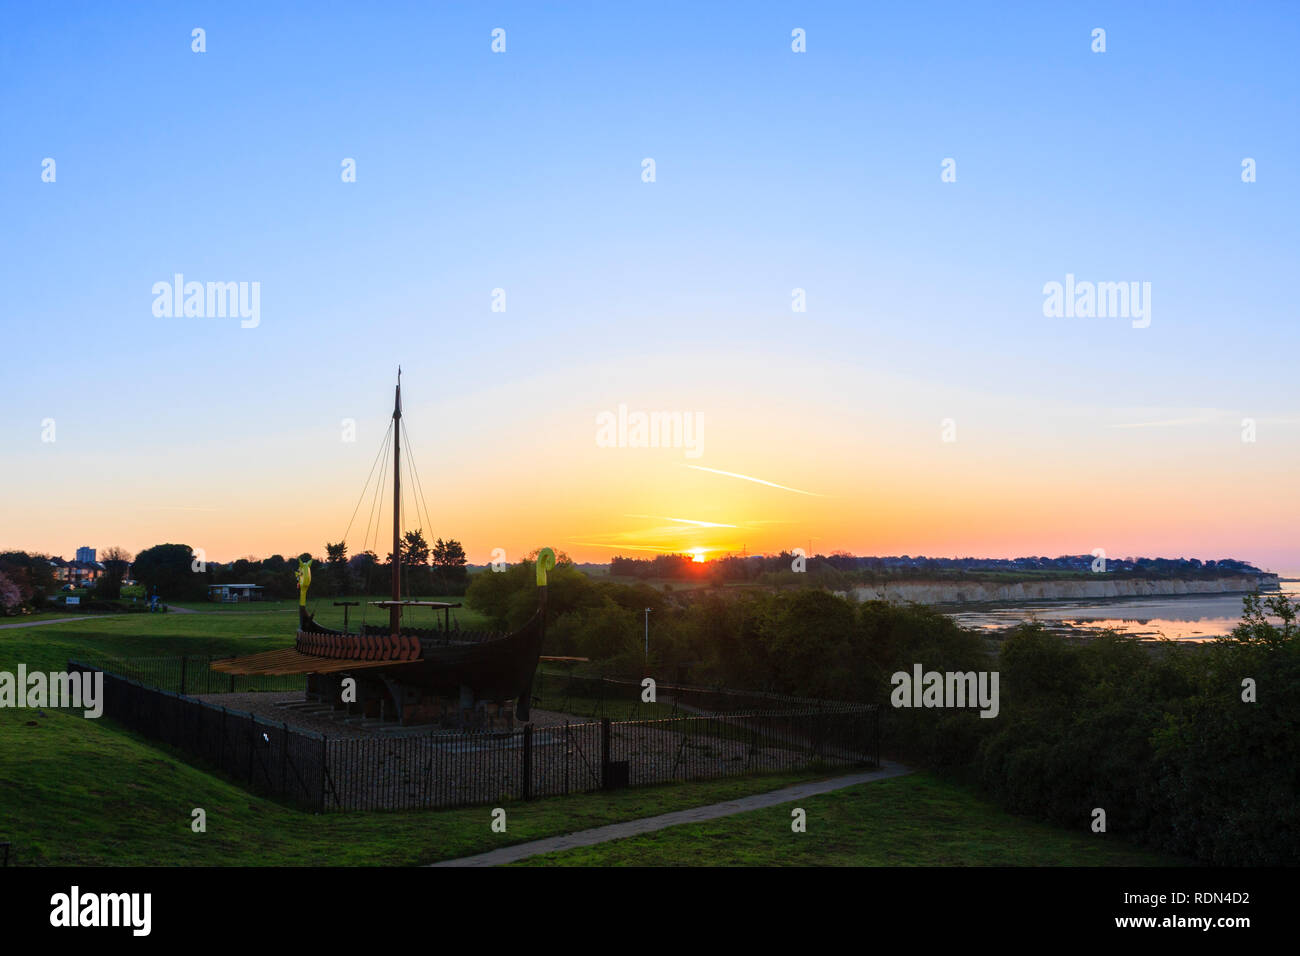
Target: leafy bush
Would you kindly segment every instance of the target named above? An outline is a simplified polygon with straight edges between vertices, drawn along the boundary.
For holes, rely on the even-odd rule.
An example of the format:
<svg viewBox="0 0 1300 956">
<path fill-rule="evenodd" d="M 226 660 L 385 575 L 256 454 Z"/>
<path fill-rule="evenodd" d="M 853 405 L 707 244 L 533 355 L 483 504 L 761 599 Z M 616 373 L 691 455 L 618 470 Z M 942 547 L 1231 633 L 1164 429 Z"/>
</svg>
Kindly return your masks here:
<svg viewBox="0 0 1300 956">
<path fill-rule="evenodd" d="M 1106 809 L 1108 831 L 1219 865 L 1272 865 L 1300 863 L 1300 640 L 1289 599 L 1282 595 L 1267 599 L 1247 598 L 1245 619 L 1232 636 L 1199 646 L 1168 643 L 1153 649 L 1129 638 L 1105 637 L 1074 648 L 1034 626 L 1023 627 L 1004 643 L 1000 659 L 1002 715 L 980 743 L 974 765 L 980 781 L 1006 808 L 1081 829 L 1089 824 L 1093 807 Z M 1243 699 L 1243 679 L 1253 678 L 1259 694 L 1255 703 Z M 1270 613 L 1282 620 L 1280 627 L 1267 620 Z"/>
<path fill-rule="evenodd" d="M 880 703 L 882 739 L 887 755 L 972 777 L 1007 809 L 1087 832 L 1094 807 L 1106 809 L 1108 832 L 1211 863 L 1240 865 L 1300 863 L 1300 637 L 1295 608 L 1285 596 L 1247 598 L 1244 620 L 1231 637 L 1204 644 L 1145 644 L 1129 637 L 1104 636 L 1076 645 L 1033 624 L 1017 628 L 992 655 L 980 637 L 930 608 L 871 602 L 858 605 L 818 588 L 664 593 L 643 586 L 594 581 L 564 563 L 552 573 L 547 653 L 587 656 L 601 672 L 640 675 L 644 608 L 650 607 L 650 671 L 666 679 L 801 696 Z M 936 672 L 998 671 L 1000 712 L 996 719 L 980 718 L 977 708 L 891 708 L 891 675 L 917 665 Z M 502 627 L 520 626 L 537 607 L 531 564 L 519 564 L 502 573 L 476 574 L 466 600 Z M 1245 678 L 1255 681 L 1257 702 L 1242 700 Z"/>
</svg>

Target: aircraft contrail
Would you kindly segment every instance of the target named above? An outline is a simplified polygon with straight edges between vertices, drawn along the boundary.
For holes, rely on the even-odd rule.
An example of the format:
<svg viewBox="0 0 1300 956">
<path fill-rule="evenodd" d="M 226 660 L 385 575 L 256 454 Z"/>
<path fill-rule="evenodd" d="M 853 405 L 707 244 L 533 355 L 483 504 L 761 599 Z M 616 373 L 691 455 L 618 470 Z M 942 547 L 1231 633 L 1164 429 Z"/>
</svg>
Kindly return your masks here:
<svg viewBox="0 0 1300 956">
<path fill-rule="evenodd" d="M 690 519 L 678 518 L 665 516 L 643 515 L 636 515 L 630 514 L 624 516 L 628 517 L 661 520 L 687 524 L 701 527 L 716 528 L 733 528 L 737 525 Z"/>
<path fill-rule="evenodd" d="M 824 495 L 817 493 L 793 488 L 751 476 L 695 465 L 685 465 L 689 468 L 749 481 L 778 489 L 809 496 L 824 497 Z"/>
</svg>

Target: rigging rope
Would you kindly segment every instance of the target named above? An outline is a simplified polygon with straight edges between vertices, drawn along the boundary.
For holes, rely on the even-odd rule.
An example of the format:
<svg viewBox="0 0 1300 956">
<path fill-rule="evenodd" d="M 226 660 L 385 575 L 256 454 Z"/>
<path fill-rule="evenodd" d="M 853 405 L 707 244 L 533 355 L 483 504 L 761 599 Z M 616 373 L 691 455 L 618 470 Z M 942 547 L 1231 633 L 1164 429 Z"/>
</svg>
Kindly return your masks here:
<svg viewBox="0 0 1300 956">
<path fill-rule="evenodd" d="M 378 549 L 378 537 L 383 525 L 384 500 L 381 494 L 385 484 L 382 476 L 387 472 L 387 464 L 397 434 L 394 428 L 394 422 L 390 422 L 341 541 L 345 544 L 377 470 L 379 477 L 375 484 L 365 532 L 362 542 L 362 553 Z M 410 492 L 415 510 L 415 519 L 432 532 L 431 516 L 415 462 L 410 437 L 403 420 L 397 418 L 396 423 L 406 447 Z M 398 537 L 397 552 L 390 559 L 398 562 L 399 598 L 403 593 L 408 600 L 412 599 L 411 591 L 412 571 L 403 560 L 404 537 Z M 405 527 L 406 497 L 404 493 L 397 504 L 399 530 Z M 365 631 L 368 603 L 362 600 L 361 631 Z M 370 591 L 369 576 L 362 583 L 362 592 Z"/>
<path fill-rule="evenodd" d="M 403 421 L 401 424 L 402 432 L 408 451 L 408 463 L 414 486 L 412 494 L 416 510 L 416 519 L 420 520 L 420 509 L 423 504 L 423 526 L 428 528 L 432 534 L 432 523 L 416 465 L 414 461 L 413 447 Z M 426 537 L 426 544 L 431 546 L 432 542 L 428 542 Z"/>
<path fill-rule="evenodd" d="M 422 487 L 414 461 L 411 442 L 403 421 L 401 424 L 403 436 L 407 444 L 409 464 L 415 479 L 415 485 L 419 495 L 416 500 L 417 510 L 417 520 L 419 517 L 419 506 L 422 502 L 424 509 L 424 519 L 432 534 L 431 519 Z"/>
<path fill-rule="evenodd" d="M 392 427 L 391 421 L 389 428 L 386 432 L 366 480 L 353 513 L 349 521 L 343 537 L 341 541 L 345 543 L 360 506 L 364 498 L 366 491 L 369 487 L 371 479 L 374 475 L 376 466 L 378 465 L 380 456 L 383 454 L 388 442 Z"/>
<path fill-rule="evenodd" d="M 380 493 L 383 487 L 383 482 L 381 478 L 376 483 L 365 536 L 363 540 L 363 551 L 374 551 L 370 546 L 371 524 L 375 529 L 375 547 L 377 547 L 378 530 L 382 521 L 382 500 Z M 383 465 L 380 474 L 386 470 L 390 441 L 393 431 L 390 426 L 381 449 Z M 362 609 L 361 633 L 364 634 L 367 618 L 368 601 L 362 600 Z M 363 584 L 363 591 L 368 591 L 370 584 L 368 573 L 367 579 Z M 376 507 L 378 511 L 378 522 L 375 518 Z"/>
<path fill-rule="evenodd" d="M 363 538 L 363 551 L 371 549 L 371 528 L 375 526 L 375 537 L 377 546 L 377 534 L 378 528 L 375 515 L 376 509 L 380 509 L 382 518 L 382 507 L 379 502 L 379 493 L 382 489 L 382 479 L 376 485 L 371 508 L 369 512 L 366 532 Z M 389 448 L 387 439 L 381 449 L 384 467 L 386 467 Z"/>
</svg>

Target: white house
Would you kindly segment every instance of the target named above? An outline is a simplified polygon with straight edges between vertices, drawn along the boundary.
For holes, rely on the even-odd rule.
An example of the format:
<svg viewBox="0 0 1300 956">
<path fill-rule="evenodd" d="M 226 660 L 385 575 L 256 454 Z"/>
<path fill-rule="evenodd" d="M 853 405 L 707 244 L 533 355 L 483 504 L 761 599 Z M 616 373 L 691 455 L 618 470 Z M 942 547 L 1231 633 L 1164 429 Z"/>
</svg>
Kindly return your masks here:
<svg viewBox="0 0 1300 956">
<path fill-rule="evenodd" d="M 213 601 L 226 602 L 258 601 L 263 599 L 263 586 L 248 584 L 229 584 L 217 585 L 209 585 L 209 599 Z"/>
</svg>

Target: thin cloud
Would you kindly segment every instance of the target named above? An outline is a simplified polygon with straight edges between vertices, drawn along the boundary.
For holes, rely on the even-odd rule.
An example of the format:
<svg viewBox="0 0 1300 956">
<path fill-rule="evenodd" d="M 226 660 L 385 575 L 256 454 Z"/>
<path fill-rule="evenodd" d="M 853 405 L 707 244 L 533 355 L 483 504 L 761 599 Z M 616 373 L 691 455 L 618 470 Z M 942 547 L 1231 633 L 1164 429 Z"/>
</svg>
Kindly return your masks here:
<svg viewBox="0 0 1300 956">
<path fill-rule="evenodd" d="M 650 551 L 660 553 L 678 553 L 678 549 L 673 549 L 649 546 L 625 544 L 612 544 L 593 542 L 570 540 L 570 544 L 601 548 L 613 550 L 627 550 Z"/>
<path fill-rule="evenodd" d="M 177 511 L 192 512 L 217 513 L 220 509 L 210 508 L 202 508 L 178 506 L 141 506 L 138 510 L 154 510 Z"/>
<path fill-rule="evenodd" d="M 1224 421 L 1229 417 L 1226 411 L 1219 409 L 1191 409 L 1191 414 L 1163 419 L 1111 424 L 1111 428 L 1131 428 L 1174 427 L 1211 424 Z M 1150 408 L 1146 409 L 1131 409 L 1126 413 L 1137 415 L 1176 411 L 1182 411 L 1182 409 L 1165 409 Z"/>
<path fill-rule="evenodd" d="M 1127 423 L 1117 423 L 1112 425 L 1113 428 L 1143 428 L 1209 424 L 1216 420 L 1203 418 L 1187 418 L 1185 419 L 1173 419 L 1160 421 Z"/>
<path fill-rule="evenodd" d="M 701 527 L 712 528 L 736 528 L 736 525 L 717 522 L 662 516 L 633 514 L 629 514 L 624 517 L 670 521 Z"/>
<path fill-rule="evenodd" d="M 818 493 L 794 488 L 756 477 L 695 465 L 684 465 L 688 468 L 748 481 L 778 489 L 808 496 L 824 497 L 826 496 Z"/>
<path fill-rule="evenodd" d="M 1224 410 L 1205 410 L 1190 416 L 1149 421 L 1111 424 L 1111 428 L 1145 428 L 1174 427 L 1230 423 L 1234 422 L 1239 418 L 1252 418 L 1260 424 L 1275 424 L 1288 425 L 1300 422 L 1300 418 L 1292 417 L 1258 417 L 1246 414 L 1237 415 Z"/>
</svg>

